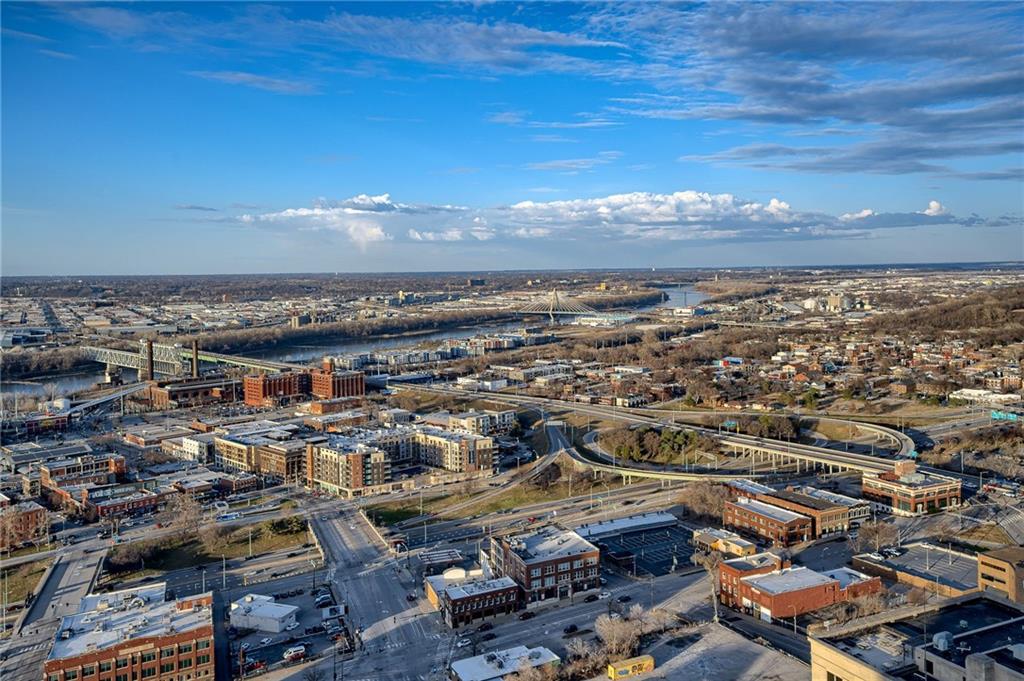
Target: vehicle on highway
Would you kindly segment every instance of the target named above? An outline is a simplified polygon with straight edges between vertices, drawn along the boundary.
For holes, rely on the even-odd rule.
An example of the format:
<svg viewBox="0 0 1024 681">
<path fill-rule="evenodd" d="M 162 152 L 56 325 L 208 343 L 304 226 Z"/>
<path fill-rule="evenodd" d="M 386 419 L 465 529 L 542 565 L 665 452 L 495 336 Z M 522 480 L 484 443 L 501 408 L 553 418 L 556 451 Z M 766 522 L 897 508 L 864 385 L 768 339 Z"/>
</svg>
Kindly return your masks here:
<svg viewBox="0 0 1024 681">
<path fill-rule="evenodd" d="M 528 620 L 534 618 L 536 615 L 536 613 L 529 611 L 525 611 L 519 615 L 519 620 Z"/>
<path fill-rule="evenodd" d="M 578 632 L 578 626 L 575 624 L 570 624 L 563 629 L 563 633 L 569 635 L 567 634 L 572 634 Z"/>
<path fill-rule="evenodd" d="M 482 632 L 489 631 L 493 629 L 493 623 L 486 622 L 478 626 L 476 629 L 477 632 Z"/>
<path fill-rule="evenodd" d="M 620 603 L 627 603 L 631 601 L 632 600 L 631 596 L 627 595 L 622 595 L 615 600 Z"/>
<path fill-rule="evenodd" d="M 607 591 L 604 591 L 599 594 L 598 595 L 598 599 L 603 600 L 607 599 L 611 597 L 611 593 Z"/>
</svg>

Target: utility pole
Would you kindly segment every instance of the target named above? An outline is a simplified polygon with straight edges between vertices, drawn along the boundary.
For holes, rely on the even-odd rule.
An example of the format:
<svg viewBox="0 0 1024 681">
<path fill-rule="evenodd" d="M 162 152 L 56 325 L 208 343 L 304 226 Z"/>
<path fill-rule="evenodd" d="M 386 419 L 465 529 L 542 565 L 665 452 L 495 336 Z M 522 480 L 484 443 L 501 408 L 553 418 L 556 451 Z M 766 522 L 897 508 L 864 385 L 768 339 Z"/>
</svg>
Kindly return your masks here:
<svg viewBox="0 0 1024 681">
<path fill-rule="evenodd" d="M 226 590 L 226 556 L 222 553 L 222 590 Z"/>
</svg>

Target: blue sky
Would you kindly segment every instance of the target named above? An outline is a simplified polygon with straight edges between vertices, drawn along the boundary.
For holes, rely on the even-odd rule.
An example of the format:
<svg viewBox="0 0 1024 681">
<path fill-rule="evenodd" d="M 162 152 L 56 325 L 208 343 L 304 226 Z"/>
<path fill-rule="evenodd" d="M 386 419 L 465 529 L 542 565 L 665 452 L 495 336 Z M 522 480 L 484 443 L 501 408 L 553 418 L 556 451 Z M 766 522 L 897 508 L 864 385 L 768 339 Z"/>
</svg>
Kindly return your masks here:
<svg viewBox="0 0 1024 681">
<path fill-rule="evenodd" d="M 2 3 L 2 265 L 4 274 L 183 273 L 489 269 L 502 268 L 726 266 L 1024 259 L 1024 12 L 1019 4 L 762 4 L 256 3 L 32 4 Z"/>
</svg>

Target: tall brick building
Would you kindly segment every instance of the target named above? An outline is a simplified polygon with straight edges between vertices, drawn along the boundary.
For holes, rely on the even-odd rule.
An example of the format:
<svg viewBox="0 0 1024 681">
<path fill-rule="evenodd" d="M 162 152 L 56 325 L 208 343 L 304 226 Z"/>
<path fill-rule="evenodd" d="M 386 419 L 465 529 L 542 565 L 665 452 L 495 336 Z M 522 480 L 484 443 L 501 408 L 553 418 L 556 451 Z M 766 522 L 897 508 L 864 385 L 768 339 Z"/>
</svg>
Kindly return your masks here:
<svg viewBox="0 0 1024 681">
<path fill-rule="evenodd" d="M 788 546 L 809 540 L 812 536 L 812 522 L 809 517 L 786 509 L 759 501 L 742 497 L 733 502 L 726 502 L 723 514 L 723 523 L 729 529 L 759 537 L 780 546 Z"/>
<path fill-rule="evenodd" d="M 576 533 L 551 526 L 533 532 L 514 536 L 491 537 L 489 549 L 489 558 L 496 574 L 511 577 L 524 593 L 524 600 L 527 604 L 548 599 L 559 599 L 598 587 L 600 576 L 600 550 Z"/>
<path fill-rule="evenodd" d="M 794 491 L 785 490 L 759 495 L 757 500 L 807 516 L 811 519 L 812 527 L 812 533 L 815 538 L 841 532 L 846 532 L 849 528 L 849 509 L 843 505 Z"/>
<path fill-rule="evenodd" d="M 277 406 L 300 400 L 311 393 L 311 374 L 304 371 L 272 373 L 245 376 L 243 380 L 244 403 L 249 406 Z"/>
<path fill-rule="evenodd" d="M 332 399 L 348 397 L 359 397 L 365 394 L 364 373 L 357 371 L 332 371 L 324 369 L 316 369 L 311 372 L 311 393 L 319 399 Z"/>
</svg>

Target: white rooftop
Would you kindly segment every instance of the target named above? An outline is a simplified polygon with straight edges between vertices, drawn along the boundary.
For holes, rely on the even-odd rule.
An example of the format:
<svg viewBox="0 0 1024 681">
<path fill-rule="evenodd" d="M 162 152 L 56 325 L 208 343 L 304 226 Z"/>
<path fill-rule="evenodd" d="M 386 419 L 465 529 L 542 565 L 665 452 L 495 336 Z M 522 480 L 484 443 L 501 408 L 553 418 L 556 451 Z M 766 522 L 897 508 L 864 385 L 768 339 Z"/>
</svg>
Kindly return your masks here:
<svg viewBox="0 0 1024 681">
<path fill-rule="evenodd" d="M 179 633 L 207 626 L 212 627 L 212 608 L 206 605 L 191 606 L 197 599 L 212 599 L 212 593 L 171 601 L 164 601 L 166 584 L 161 583 L 105 594 L 92 594 L 82 599 L 78 613 L 63 617 L 47 659 L 60 659 L 79 656 L 116 645 L 124 641 Z"/>
<path fill-rule="evenodd" d="M 801 519 L 808 519 L 807 516 L 763 502 L 744 498 L 739 498 L 736 503 L 750 510 L 759 514 L 776 520 L 780 522 L 786 523 Z"/>
<path fill-rule="evenodd" d="M 531 533 L 513 536 L 508 538 L 509 545 L 526 563 L 536 560 L 546 560 L 557 557 L 568 556 L 597 551 L 595 546 L 575 532 L 566 530 L 553 526 L 548 526 Z"/>
<path fill-rule="evenodd" d="M 454 678 L 460 681 L 497 681 L 515 672 L 525 664 L 532 668 L 550 663 L 558 663 L 561 659 L 547 648 L 542 647 L 530 648 L 520 645 L 505 650 L 488 653 L 452 662 L 450 668 Z"/>
<path fill-rule="evenodd" d="M 871 579 L 868 575 L 862 573 L 852 569 L 844 567 L 840 568 L 824 572 L 821 574 L 839 582 L 840 588 L 845 589 L 850 585 Z"/>
<path fill-rule="evenodd" d="M 297 606 L 279 603 L 272 597 L 259 594 L 249 594 L 231 604 L 231 611 L 241 610 L 244 614 L 274 619 L 283 619 L 300 610 Z"/>
<path fill-rule="evenodd" d="M 651 528 L 658 528 L 677 524 L 677 519 L 673 514 L 662 512 L 651 512 L 642 514 L 585 524 L 576 528 L 576 533 L 585 538 L 592 538 L 625 532 L 639 531 Z"/>
<path fill-rule="evenodd" d="M 458 599 L 487 593 L 516 586 L 515 580 L 507 576 L 494 579 L 486 580 L 468 581 L 458 584 L 453 584 L 446 586 L 445 591 L 450 599 Z"/>
<path fill-rule="evenodd" d="M 832 578 L 804 567 L 793 567 L 761 575 L 756 575 L 742 578 L 747 583 L 760 591 L 775 595 L 814 587 L 832 582 Z"/>
</svg>

